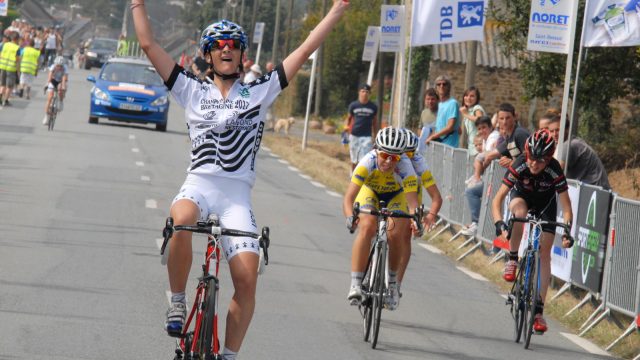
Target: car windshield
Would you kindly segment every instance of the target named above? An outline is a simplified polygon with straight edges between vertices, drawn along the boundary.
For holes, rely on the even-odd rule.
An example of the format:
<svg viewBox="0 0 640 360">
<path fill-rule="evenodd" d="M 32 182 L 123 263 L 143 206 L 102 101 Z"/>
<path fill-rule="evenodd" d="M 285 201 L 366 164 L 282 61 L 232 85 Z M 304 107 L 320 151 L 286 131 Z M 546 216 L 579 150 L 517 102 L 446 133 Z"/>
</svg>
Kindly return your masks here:
<svg viewBox="0 0 640 360">
<path fill-rule="evenodd" d="M 152 66 L 141 64 L 119 63 L 108 63 L 101 72 L 100 79 L 108 81 L 141 84 L 153 86 L 163 86 L 163 81 Z"/>
<path fill-rule="evenodd" d="M 95 39 L 91 44 L 90 48 L 95 49 L 100 49 L 111 50 L 115 52 L 117 48 L 117 42 L 116 40 L 108 39 Z"/>
</svg>

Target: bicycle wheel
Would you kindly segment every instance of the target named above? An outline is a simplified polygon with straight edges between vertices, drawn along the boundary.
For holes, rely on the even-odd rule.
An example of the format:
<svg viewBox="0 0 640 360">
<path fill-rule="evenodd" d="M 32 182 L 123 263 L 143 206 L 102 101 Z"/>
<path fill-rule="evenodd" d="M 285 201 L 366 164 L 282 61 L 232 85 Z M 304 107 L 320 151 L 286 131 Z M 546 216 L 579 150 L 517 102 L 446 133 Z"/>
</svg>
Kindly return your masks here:
<svg viewBox="0 0 640 360">
<path fill-rule="evenodd" d="M 370 336 L 371 325 L 373 312 L 372 307 L 371 291 L 372 287 L 370 281 L 373 277 L 372 276 L 374 269 L 372 260 L 374 255 L 374 249 L 372 248 L 367 269 L 364 275 L 362 285 L 363 300 L 360 305 L 360 310 L 363 317 L 363 325 L 364 341 L 368 343 Z"/>
<path fill-rule="evenodd" d="M 525 337 L 524 348 L 528 349 L 530 344 L 532 333 L 533 335 L 533 327 L 535 316 L 536 305 L 539 294 L 539 256 L 537 252 L 530 257 L 529 278 L 528 291 L 529 293 L 526 300 L 526 314 L 527 320 L 525 332 Z"/>
<path fill-rule="evenodd" d="M 49 106 L 48 119 L 48 130 L 51 131 L 53 130 L 55 120 L 57 112 L 56 105 L 57 97 L 55 94 L 52 100 L 50 108 Z"/>
<path fill-rule="evenodd" d="M 524 280 L 525 264 L 524 258 L 519 264 L 518 273 L 510 295 L 512 296 L 511 312 L 514 320 L 514 340 L 517 344 L 520 341 L 525 320 L 525 307 L 524 303 L 526 295 L 525 292 Z"/>
<path fill-rule="evenodd" d="M 216 306 L 218 287 L 218 278 L 213 277 L 207 281 L 207 285 L 205 290 L 204 307 L 203 311 L 204 315 L 202 330 L 200 333 L 200 353 L 203 359 L 207 360 L 211 359 L 215 359 L 213 354 L 214 346 L 218 342 L 216 330 L 217 332 L 216 321 Z"/>
<path fill-rule="evenodd" d="M 381 313 L 384 303 L 384 294 L 385 290 L 384 283 L 385 268 L 386 252 L 386 248 L 383 246 L 378 252 L 377 260 L 376 261 L 375 278 L 373 284 L 373 288 L 371 292 L 372 300 L 372 323 L 371 346 L 375 349 L 377 345 L 381 317 Z"/>
<path fill-rule="evenodd" d="M 56 117 L 56 116 L 55 112 L 49 115 L 48 130 L 51 131 L 53 130 Z M 54 111 L 56 110 L 52 110 Z"/>
</svg>

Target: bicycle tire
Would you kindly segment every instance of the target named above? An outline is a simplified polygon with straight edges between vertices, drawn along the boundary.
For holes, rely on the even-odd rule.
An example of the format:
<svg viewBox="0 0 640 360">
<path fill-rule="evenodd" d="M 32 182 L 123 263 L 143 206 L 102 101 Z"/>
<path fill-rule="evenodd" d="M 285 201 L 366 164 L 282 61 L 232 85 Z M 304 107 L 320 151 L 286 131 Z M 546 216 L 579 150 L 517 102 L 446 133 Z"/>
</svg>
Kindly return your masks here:
<svg viewBox="0 0 640 360">
<path fill-rule="evenodd" d="M 384 290 L 385 292 L 384 284 L 385 266 L 386 250 L 384 246 L 379 249 L 376 263 L 375 276 L 372 294 L 372 317 L 373 315 L 371 334 L 371 348 L 376 349 L 380 327 L 381 315 L 382 309 L 384 305 Z"/>
<path fill-rule="evenodd" d="M 48 130 L 51 131 L 53 130 L 56 117 L 55 113 L 53 113 L 49 115 Z"/>
<path fill-rule="evenodd" d="M 57 100 L 57 95 L 55 95 L 55 88 L 54 91 L 54 96 L 53 96 L 51 104 L 49 108 L 48 117 L 48 130 L 51 131 L 53 130 L 56 117 L 57 113 L 57 109 L 55 104 Z"/>
<path fill-rule="evenodd" d="M 525 320 L 525 307 L 524 303 L 525 299 L 524 286 L 525 262 L 523 258 L 520 263 L 517 276 L 514 285 L 512 293 L 513 295 L 511 311 L 514 322 L 514 340 L 517 344 L 520 342 Z"/>
<path fill-rule="evenodd" d="M 214 332 L 216 317 L 216 305 L 218 289 L 218 278 L 212 278 L 207 281 L 205 292 L 204 305 L 204 315 L 202 329 L 199 336 L 200 352 L 204 359 L 213 359 L 214 341 L 218 341 L 217 336 Z"/>
<path fill-rule="evenodd" d="M 376 249 L 372 247 L 368 260 L 367 269 L 363 277 L 362 287 L 363 299 L 360 305 L 359 305 L 361 313 L 363 317 L 363 340 L 368 343 L 370 336 L 371 325 L 372 319 L 372 306 L 371 295 L 370 297 L 372 286 L 371 282 L 373 269 L 373 262 L 372 260 Z"/>
<path fill-rule="evenodd" d="M 530 344 L 532 333 L 533 335 L 533 325 L 535 317 L 535 311 L 539 290 L 538 284 L 539 278 L 539 255 L 537 252 L 532 255 L 531 260 L 529 283 L 529 296 L 527 296 L 526 307 L 525 313 L 527 320 L 525 334 L 524 348 L 528 349 Z"/>
</svg>

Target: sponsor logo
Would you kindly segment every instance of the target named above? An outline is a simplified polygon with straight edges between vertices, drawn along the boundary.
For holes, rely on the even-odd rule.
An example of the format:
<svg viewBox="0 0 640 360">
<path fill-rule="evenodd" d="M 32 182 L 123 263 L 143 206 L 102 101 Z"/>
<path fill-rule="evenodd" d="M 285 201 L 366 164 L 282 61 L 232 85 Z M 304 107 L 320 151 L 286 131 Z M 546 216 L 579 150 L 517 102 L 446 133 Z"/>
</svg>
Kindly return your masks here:
<svg viewBox="0 0 640 360">
<path fill-rule="evenodd" d="M 239 95 L 243 98 L 247 98 L 250 97 L 250 93 L 248 88 L 244 87 L 239 91 Z"/>
<path fill-rule="evenodd" d="M 127 96 L 126 98 L 127 102 L 133 102 L 136 100 L 134 99 L 136 98 Z"/>
<path fill-rule="evenodd" d="M 577 242 L 579 247 L 592 252 L 588 253 L 584 250 L 581 255 L 581 275 L 583 284 L 586 283 L 590 269 L 595 267 L 596 257 L 590 253 L 598 253 L 598 251 L 600 240 L 600 234 L 593 230 L 579 226 L 578 236 L 578 240 Z M 591 196 L 585 221 L 585 224 L 592 227 L 596 227 L 596 211 L 597 207 L 596 198 L 596 192 L 594 191 Z"/>
<path fill-rule="evenodd" d="M 467 27 L 482 26 L 484 16 L 483 11 L 484 3 L 481 1 L 477 2 L 460 2 L 458 5 L 458 27 L 462 28 Z"/>
<path fill-rule="evenodd" d="M 203 115 L 203 119 L 206 120 L 212 120 L 214 119 L 216 115 L 216 111 L 211 111 L 209 112 L 208 112 Z"/>
</svg>

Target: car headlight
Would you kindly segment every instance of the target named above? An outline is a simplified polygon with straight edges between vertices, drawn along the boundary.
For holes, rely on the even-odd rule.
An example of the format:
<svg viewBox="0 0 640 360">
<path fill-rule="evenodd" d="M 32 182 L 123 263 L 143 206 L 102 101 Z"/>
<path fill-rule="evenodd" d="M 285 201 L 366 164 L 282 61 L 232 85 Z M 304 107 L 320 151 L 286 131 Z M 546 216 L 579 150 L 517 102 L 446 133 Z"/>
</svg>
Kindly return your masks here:
<svg viewBox="0 0 640 360">
<path fill-rule="evenodd" d="M 87 54 L 88 57 L 97 57 L 97 53 L 96 52 L 88 51 Z"/>
<path fill-rule="evenodd" d="M 162 96 L 158 98 L 151 103 L 152 106 L 160 106 L 165 105 L 168 101 L 168 97 L 166 96 Z"/>
<path fill-rule="evenodd" d="M 109 100 L 109 95 L 97 87 L 95 87 L 93 92 L 95 97 L 98 99 L 106 101 Z"/>
</svg>

